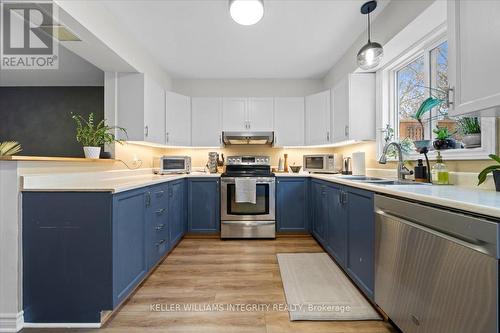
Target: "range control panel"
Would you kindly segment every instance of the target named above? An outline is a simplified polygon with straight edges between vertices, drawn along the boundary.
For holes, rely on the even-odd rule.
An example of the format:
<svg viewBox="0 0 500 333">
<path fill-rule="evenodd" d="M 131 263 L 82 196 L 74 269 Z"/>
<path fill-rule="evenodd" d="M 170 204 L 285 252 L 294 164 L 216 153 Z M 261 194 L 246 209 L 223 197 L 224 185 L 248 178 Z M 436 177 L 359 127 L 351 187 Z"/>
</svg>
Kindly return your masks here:
<svg viewBox="0 0 500 333">
<path fill-rule="evenodd" d="M 270 157 L 268 156 L 229 156 L 227 159 L 227 165 L 270 165 Z"/>
</svg>

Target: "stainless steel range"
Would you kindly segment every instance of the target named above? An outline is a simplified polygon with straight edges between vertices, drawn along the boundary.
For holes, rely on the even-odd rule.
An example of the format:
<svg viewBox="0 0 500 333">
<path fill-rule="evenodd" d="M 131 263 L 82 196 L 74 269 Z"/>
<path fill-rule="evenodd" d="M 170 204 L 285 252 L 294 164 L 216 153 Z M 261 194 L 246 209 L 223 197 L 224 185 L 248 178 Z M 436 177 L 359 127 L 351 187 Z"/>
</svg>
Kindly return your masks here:
<svg viewBox="0 0 500 333">
<path fill-rule="evenodd" d="M 221 238 L 275 238 L 275 177 L 271 170 L 269 156 L 231 156 L 227 158 L 226 172 L 222 174 L 221 181 Z M 237 199 L 237 195 L 241 189 L 237 186 L 238 180 L 245 179 L 249 181 L 254 200 L 242 201 Z"/>
</svg>

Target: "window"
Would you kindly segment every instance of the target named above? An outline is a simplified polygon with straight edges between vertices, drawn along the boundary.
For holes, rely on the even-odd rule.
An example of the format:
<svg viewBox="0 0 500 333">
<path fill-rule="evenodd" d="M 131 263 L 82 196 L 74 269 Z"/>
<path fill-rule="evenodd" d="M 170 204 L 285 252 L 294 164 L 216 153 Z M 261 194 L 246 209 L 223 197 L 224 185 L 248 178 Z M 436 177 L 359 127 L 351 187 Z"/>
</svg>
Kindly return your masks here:
<svg viewBox="0 0 500 333">
<path fill-rule="evenodd" d="M 445 38 L 446 33 L 442 31 L 418 42 L 414 48 L 406 51 L 378 72 L 382 96 L 379 109 L 381 113 L 378 127 L 384 134 L 379 137 L 379 151 L 388 140 L 395 140 L 401 143 L 407 159 L 416 159 L 422 157 L 415 151 L 414 140 L 429 140 L 434 141 L 438 136 L 436 132 L 449 133 L 449 139 L 445 147 L 441 146 L 443 157 L 450 159 L 482 159 L 494 151 L 495 125 L 491 119 L 477 119 L 481 127 L 481 145 L 477 146 L 470 145 L 466 147 L 460 126 L 463 120 L 459 118 L 449 117 L 446 103 L 439 104 L 423 115 L 420 123 L 413 117 L 424 100 L 431 96 L 443 100 L 447 100 L 448 80 L 448 44 Z M 436 155 L 431 142 L 429 157 L 433 159 Z"/>
</svg>

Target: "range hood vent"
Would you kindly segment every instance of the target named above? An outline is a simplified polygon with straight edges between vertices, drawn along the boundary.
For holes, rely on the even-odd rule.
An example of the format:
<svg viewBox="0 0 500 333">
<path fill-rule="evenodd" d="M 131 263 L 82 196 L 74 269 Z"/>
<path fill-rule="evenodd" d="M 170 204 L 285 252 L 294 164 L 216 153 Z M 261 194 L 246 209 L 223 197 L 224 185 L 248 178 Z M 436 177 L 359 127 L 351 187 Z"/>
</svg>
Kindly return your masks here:
<svg viewBox="0 0 500 333">
<path fill-rule="evenodd" d="M 274 132 L 223 132 L 223 140 L 226 145 L 272 145 L 274 138 Z"/>
</svg>

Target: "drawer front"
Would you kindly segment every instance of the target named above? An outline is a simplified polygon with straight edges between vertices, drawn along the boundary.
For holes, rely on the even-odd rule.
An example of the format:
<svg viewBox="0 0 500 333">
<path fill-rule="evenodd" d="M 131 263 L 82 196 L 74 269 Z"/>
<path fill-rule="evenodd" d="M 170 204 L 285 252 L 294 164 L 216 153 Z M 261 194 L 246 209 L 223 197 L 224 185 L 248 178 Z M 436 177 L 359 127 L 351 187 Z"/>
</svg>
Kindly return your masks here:
<svg viewBox="0 0 500 333">
<path fill-rule="evenodd" d="M 154 186 L 150 188 L 151 204 L 151 209 L 152 207 L 155 211 L 159 209 L 168 207 L 168 186 L 167 184 L 164 184 L 160 185 Z"/>
</svg>

